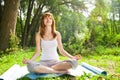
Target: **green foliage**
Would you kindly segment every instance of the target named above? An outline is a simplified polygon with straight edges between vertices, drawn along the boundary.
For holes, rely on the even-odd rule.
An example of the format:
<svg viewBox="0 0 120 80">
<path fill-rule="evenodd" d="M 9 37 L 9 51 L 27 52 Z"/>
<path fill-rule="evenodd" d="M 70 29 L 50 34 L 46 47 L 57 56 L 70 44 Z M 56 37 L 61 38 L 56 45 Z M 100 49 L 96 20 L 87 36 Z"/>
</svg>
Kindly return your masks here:
<svg viewBox="0 0 120 80">
<path fill-rule="evenodd" d="M 83 48 L 81 52 L 82 57 L 83 56 L 87 56 L 95 54 L 94 53 L 94 51 L 90 48 Z"/>
<path fill-rule="evenodd" d="M 83 44 L 88 37 L 89 39 L 88 30 L 85 24 L 86 23 L 86 19 L 81 13 L 73 12 L 73 11 L 68 9 L 67 7 L 63 6 L 61 6 L 61 11 L 62 11 L 61 15 L 56 17 L 57 21 L 57 30 L 58 30 L 60 31 L 62 36 L 62 40 L 64 44 L 65 48 L 69 53 L 76 54 L 81 53 L 82 47 L 83 49 Z"/>
<path fill-rule="evenodd" d="M 120 55 L 120 48 L 118 47 L 113 48 L 115 47 L 112 48 L 105 48 L 104 46 L 100 45 L 96 47 L 95 48 L 95 52 L 100 55 L 111 55 L 109 54 L 117 56 Z"/>
<path fill-rule="evenodd" d="M 113 75 L 107 76 L 103 76 L 95 75 L 97 76 L 92 76 L 85 74 L 79 77 L 72 77 L 64 75 L 64 76 L 52 78 L 40 78 L 36 80 L 119 80 L 120 76 L 119 78 L 119 75 Z M 23 77 L 18 79 L 16 80 L 30 80 L 30 79 L 26 77 Z"/>
<path fill-rule="evenodd" d="M 95 48 L 95 52 L 100 55 L 105 54 L 105 47 L 101 45 L 100 45 L 96 47 Z"/>
<path fill-rule="evenodd" d="M 88 38 L 89 40 L 89 34 L 87 29 L 86 31 L 83 31 L 86 33 L 78 33 L 78 32 L 73 35 L 75 36 L 71 36 L 67 42 L 68 43 L 64 43 L 65 49 L 70 53 L 75 54 L 73 55 L 77 54 L 81 54 L 82 48 L 83 50 L 83 45 Z"/>
<path fill-rule="evenodd" d="M 78 0 L 65 1 L 57 0 L 40 0 L 36 1 L 35 2 L 34 7 L 32 13 L 33 14 L 31 17 L 30 24 L 31 22 L 33 17 L 37 12 L 38 7 L 41 6 L 41 8 L 39 11 L 41 10 L 42 12 L 45 7 L 46 11 L 49 11 L 53 13 L 56 21 L 57 30 L 59 30 L 60 31 L 62 36 L 62 40 L 65 46 L 66 50 L 70 52 L 71 53 L 84 53 L 85 55 L 93 53 L 93 55 L 96 50 L 97 54 L 100 54 L 99 49 L 103 49 L 105 47 L 119 47 L 120 45 L 120 37 L 118 33 L 120 33 L 119 19 L 118 21 L 116 20 L 115 19 L 116 14 L 120 14 L 118 13 L 119 9 L 119 1 L 117 0 L 112 0 L 112 3 L 109 2 L 111 1 L 101 0 L 95 0 L 95 3 L 89 2 L 90 1 Z M 23 31 L 23 27 L 25 24 L 27 12 L 26 13 L 29 3 L 29 1 L 27 0 L 21 0 L 20 8 L 22 13 L 23 13 L 24 17 L 21 23 L 20 18 L 21 17 L 18 17 L 16 31 L 17 31 L 17 35 L 20 39 Z M 87 18 L 84 16 L 83 16 L 82 12 L 86 11 L 87 9 L 85 5 L 86 2 L 90 4 L 95 6 L 95 7 L 91 12 L 89 17 Z M 85 37 L 81 39 L 80 35 L 85 34 Z M 29 41 L 31 37 L 29 37 L 27 42 L 29 42 Z M 28 32 L 29 30 L 30 26 L 29 28 L 28 26 Z M 100 46 L 104 46 L 103 48 Z M 95 51 L 91 51 L 91 50 L 95 50 Z M 36 21 L 35 19 L 33 22 Z M 111 15 L 108 14 L 111 13 Z M 42 13 L 41 11 L 40 14 Z M 113 12 L 113 16 L 112 14 Z M 87 24 L 87 28 L 86 26 Z M 88 32 L 89 30 L 89 34 Z M 31 34 L 30 36 L 32 36 Z M 22 17 L 22 14 L 21 15 Z"/>
<path fill-rule="evenodd" d="M 9 44 L 9 48 L 5 51 L 9 53 L 10 52 L 18 50 L 18 46 L 20 42 L 20 39 L 13 33 L 10 34 Z"/>
<path fill-rule="evenodd" d="M 119 30 L 119 26 L 118 21 L 114 20 L 110 20 L 112 19 L 110 15 L 109 17 L 111 18 L 108 18 L 108 13 L 110 12 L 110 8 L 111 4 L 110 6 L 109 1 L 101 0 L 96 0 L 95 2 L 95 6 L 96 6 L 91 13 L 91 14 L 87 23 L 88 27 L 91 32 L 91 37 L 89 41 L 93 44 L 91 45 L 94 45 L 94 47 L 101 45 L 107 47 L 112 47 L 117 46 L 118 48 L 120 44 L 119 40 L 120 41 L 119 35 L 119 31 L 117 30 Z M 115 18 L 114 15 L 113 16 L 112 14 L 113 18 Z M 112 8 L 114 8 L 113 6 Z"/>
<path fill-rule="evenodd" d="M 120 45 L 120 34 L 106 34 L 106 36 L 105 34 L 103 38 L 104 42 L 104 46 L 109 47 L 115 47 L 113 46 L 119 47 Z"/>
<path fill-rule="evenodd" d="M 82 75 L 76 79 L 79 80 L 106 80 L 107 78 L 107 76 L 99 75 L 93 75 L 85 73 L 83 74 L 85 75 Z M 109 77 L 109 79 L 110 79 L 110 78 Z"/>
<path fill-rule="evenodd" d="M 109 55 L 109 54 L 113 55 L 118 56 L 120 55 L 120 48 L 118 47 L 119 48 L 114 48 L 110 49 L 112 48 L 107 48 L 104 53 L 104 54 Z"/>
<path fill-rule="evenodd" d="M 83 43 L 79 40 L 75 40 L 74 42 L 72 41 L 68 41 L 67 45 L 65 49 L 70 53 L 75 54 L 73 55 L 80 54 L 83 46 L 82 45 Z M 70 40 L 71 40 L 71 39 L 70 38 Z M 74 43 L 71 43 L 72 42 Z"/>
<path fill-rule="evenodd" d="M 117 33 L 113 34 L 115 33 L 110 33 L 112 32 L 108 30 L 110 29 L 106 28 L 109 26 L 98 25 L 94 25 L 94 28 L 93 25 L 89 24 L 91 22 L 88 22 L 89 26 L 92 26 L 87 28 L 89 28 L 90 31 L 91 29 L 91 34 L 90 39 L 89 39 L 92 44 L 92 45 L 97 46 L 101 45 L 107 47 L 115 47 L 113 46 L 119 47 L 120 43 L 120 34 L 115 34 Z"/>
<path fill-rule="evenodd" d="M 114 45 L 119 47 L 120 45 L 120 34 L 116 34 L 114 37 L 114 39 L 113 37 L 111 42 L 114 44 L 116 44 Z"/>
</svg>

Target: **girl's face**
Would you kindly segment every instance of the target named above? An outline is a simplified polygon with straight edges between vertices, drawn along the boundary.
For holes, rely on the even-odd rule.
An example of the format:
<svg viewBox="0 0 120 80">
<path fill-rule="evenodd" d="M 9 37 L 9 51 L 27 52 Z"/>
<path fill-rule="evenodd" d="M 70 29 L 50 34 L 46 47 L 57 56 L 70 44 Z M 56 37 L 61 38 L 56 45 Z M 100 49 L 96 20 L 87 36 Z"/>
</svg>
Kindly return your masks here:
<svg viewBox="0 0 120 80">
<path fill-rule="evenodd" d="M 44 22 L 45 26 L 51 26 L 52 24 L 52 17 L 50 15 L 46 15 L 44 18 Z"/>
</svg>

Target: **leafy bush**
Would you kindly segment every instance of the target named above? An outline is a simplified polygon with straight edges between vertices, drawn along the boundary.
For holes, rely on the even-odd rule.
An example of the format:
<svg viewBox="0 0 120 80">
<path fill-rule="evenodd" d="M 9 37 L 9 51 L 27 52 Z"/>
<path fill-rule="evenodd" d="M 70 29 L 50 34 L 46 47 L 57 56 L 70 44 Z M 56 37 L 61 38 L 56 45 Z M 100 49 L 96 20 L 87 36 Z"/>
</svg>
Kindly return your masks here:
<svg viewBox="0 0 120 80">
<path fill-rule="evenodd" d="M 82 49 L 81 55 L 82 54 L 84 56 L 92 55 L 96 53 L 90 49 L 92 48 L 85 48 L 87 49 Z"/>
<path fill-rule="evenodd" d="M 68 39 L 71 40 L 67 42 L 69 43 L 64 44 L 66 50 L 70 53 L 75 54 L 73 55 L 80 54 L 81 53 L 83 46 L 84 40 L 83 42 L 79 40 L 75 40 L 71 38 L 72 39 Z"/>
<path fill-rule="evenodd" d="M 120 48 L 118 47 L 108 48 L 104 48 L 106 47 L 100 45 L 95 48 L 95 52 L 100 55 L 111 55 L 109 54 L 117 56 L 120 55 Z"/>
<path fill-rule="evenodd" d="M 109 55 L 109 54 L 117 56 L 120 55 L 120 48 L 118 47 L 119 48 L 115 47 L 117 48 L 106 48 L 105 52 L 104 53 L 104 54 Z"/>
<path fill-rule="evenodd" d="M 20 42 L 20 40 L 15 34 L 11 32 L 9 40 L 9 48 L 5 50 L 7 51 L 5 52 L 12 52 L 18 50 L 18 46 Z"/>
<path fill-rule="evenodd" d="M 117 34 L 117 36 L 116 34 L 114 38 L 112 38 L 112 42 L 117 46 L 120 46 L 120 34 Z"/>
<path fill-rule="evenodd" d="M 101 45 L 100 45 L 96 47 L 95 48 L 95 52 L 98 54 L 104 54 L 105 50 L 105 47 Z"/>
</svg>

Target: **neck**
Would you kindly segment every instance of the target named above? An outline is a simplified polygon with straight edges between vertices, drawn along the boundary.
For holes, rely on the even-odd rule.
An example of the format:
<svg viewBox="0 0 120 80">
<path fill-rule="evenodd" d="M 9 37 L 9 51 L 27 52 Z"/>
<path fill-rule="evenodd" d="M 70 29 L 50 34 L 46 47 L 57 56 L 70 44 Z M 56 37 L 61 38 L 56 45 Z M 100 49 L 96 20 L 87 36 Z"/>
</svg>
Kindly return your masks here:
<svg viewBox="0 0 120 80">
<path fill-rule="evenodd" d="M 46 26 L 46 34 L 50 34 L 51 32 L 51 26 Z"/>
</svg>

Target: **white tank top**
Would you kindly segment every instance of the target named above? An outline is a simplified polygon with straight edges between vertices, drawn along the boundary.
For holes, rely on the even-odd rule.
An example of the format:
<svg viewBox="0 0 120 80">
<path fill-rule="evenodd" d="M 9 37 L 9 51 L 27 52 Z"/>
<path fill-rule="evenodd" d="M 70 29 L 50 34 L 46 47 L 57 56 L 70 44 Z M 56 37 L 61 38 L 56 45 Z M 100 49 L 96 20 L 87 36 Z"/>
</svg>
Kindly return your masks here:
<svg viewBox="0 0 120 80">
<path fill-rule="evenodd" d="M 41 39 L 41 43 L 42 53 L 40 59 L 41 60 L 59 60 L 59 56 L 57 52 L 57 47 L 58 45 L 56 37 L 55 39 L 51 40 L 48 41 L 48 40 Z"/>
</svg>

